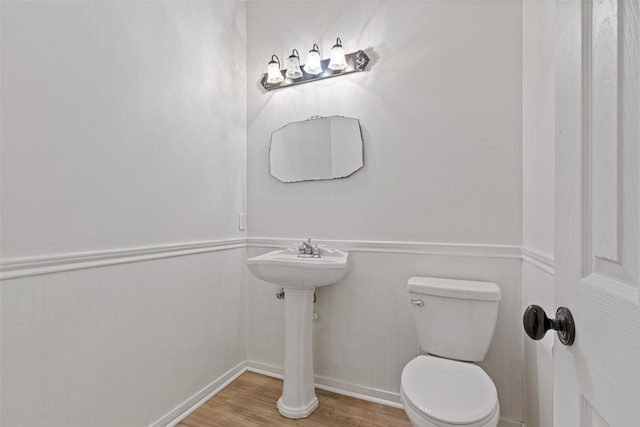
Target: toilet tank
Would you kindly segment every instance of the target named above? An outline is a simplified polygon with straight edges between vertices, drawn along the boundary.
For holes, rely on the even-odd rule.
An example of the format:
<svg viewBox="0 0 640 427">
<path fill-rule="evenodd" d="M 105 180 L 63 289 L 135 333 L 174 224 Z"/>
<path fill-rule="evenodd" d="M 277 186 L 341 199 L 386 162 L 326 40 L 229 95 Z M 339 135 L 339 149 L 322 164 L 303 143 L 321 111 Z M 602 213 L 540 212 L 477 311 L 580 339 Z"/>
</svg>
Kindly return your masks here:
<svg viewBox="0 0 640 427">
<path fill-rule="evenodd" d="M 501 295 L 499 285 L 489 282 L 473 281 L 414 276 L 410 278 L 407 286 L 412 304 L 411 308 L 420 348 L 424 352 L 438 356 L 457 360 L 478 362 L 484 359 L 494 334 Z M 415 301 L 423 301 L 422 305 Z"/>
</svg>

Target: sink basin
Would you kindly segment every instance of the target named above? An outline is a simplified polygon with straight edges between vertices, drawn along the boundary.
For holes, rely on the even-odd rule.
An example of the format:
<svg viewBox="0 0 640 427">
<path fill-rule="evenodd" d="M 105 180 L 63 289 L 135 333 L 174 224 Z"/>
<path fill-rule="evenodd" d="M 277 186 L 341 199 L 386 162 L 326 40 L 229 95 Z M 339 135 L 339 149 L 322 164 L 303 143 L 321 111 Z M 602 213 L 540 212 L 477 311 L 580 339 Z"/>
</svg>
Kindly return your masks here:
<svg viewBox="0 0 640 427">
<path fill-rule="evenodd" d="M 285 350 L 283 392 L 276 405 L 281 415 L 293 419 L 307 418 L 318 406 L 318 400 L 314 390 L 312 327 L 315 288 L 336 283 L 346 276 L 348 269 L 348 253 L 336 249 L 319 248 L 320 258 L 299 257 L 297 247 L 274 251 L 248 259 L 247 263 L 252 273 L 260 279 L 285 288 L 285 332 Z"/>
<path fill-rule="evenodd" d="M 299 257 L 297 248 L 289 248 L 278 250 L 247 259 L 247 264 L 254 275 L 263 280 L 290 289 L 310 289 L 335 283 L 344 278 L 348 270 L 348 253 L 335 249 L 319 248 L 321 258 Z"/>
</svg>

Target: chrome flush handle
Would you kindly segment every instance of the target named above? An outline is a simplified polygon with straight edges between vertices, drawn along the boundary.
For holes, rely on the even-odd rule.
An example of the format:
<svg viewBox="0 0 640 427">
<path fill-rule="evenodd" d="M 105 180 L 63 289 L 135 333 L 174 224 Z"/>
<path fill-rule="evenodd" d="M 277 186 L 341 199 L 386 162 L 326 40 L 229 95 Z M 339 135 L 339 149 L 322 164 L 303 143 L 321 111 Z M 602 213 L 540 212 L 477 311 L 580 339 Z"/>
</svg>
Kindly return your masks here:
<svg viewBox="0 0 640 427">
<path fill-rule="evenodd" d="M 415 300 L 411 299 L 410 301 L 409 299 L 409 303 L 415 305 L 420 306 L 418 307 L 422 307 L 424 306 L 424 302 L 421 300 Z"/>
</svg>

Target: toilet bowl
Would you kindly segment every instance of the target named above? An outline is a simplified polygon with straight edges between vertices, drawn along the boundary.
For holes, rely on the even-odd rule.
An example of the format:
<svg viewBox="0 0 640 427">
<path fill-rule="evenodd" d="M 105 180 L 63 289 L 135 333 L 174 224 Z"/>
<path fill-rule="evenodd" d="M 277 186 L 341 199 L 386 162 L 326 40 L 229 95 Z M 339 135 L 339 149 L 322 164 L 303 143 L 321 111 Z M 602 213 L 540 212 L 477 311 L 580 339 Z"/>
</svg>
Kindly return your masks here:
<svg viewBox="0 0 640 427">
<path fill-rule="evenodd" d="M 499 405 L 495 385 L 488 375 L 478 366 L 472 363 L 455 361 L 427 355 L 420 355 L 409 362 L 403 370 L 401 381 L 401 398 L 403 406 L 413 426 L 426 427 L 451 427 L 455 426 L 484 427 L 495 427 L 499 419 Z"/>
<path fill-rule="evenodd" d="M 474 363 L 484 359 L 494 333 L 500 297 L 500 288 L 494 283 L 423 277 L 413 277 L 407 282 L 412 310 L 421 351 L 425 353 L 414 358 L 403 369 L 401 379 L 401 403 L 414 427 L 495 427 L 498 423 L 500 413 L 496 387 L 489 375 L 479 366 Z"/>
</svg>

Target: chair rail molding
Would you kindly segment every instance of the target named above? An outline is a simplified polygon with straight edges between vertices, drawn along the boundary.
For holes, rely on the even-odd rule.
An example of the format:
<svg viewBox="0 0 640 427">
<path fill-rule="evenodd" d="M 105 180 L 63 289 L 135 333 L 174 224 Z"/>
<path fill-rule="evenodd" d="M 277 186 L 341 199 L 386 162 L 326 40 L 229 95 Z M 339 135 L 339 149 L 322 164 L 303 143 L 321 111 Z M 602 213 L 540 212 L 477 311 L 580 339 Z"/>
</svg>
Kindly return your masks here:
<svg viewBox="0 0 640 427">
<path fill-rule="evenodd" d="M 523 262 L 525 262 L 539 269 L 552 276 L 555 276 L 555 263 L 553 255 L 549 254 L 536 250 L 532 248 L 528 248 L 523 246 L 521 249 L 522 257 Z"/>
<path fill-rule="evenodd" d="M 0 260 L 0 281 L 17 278 L 99 267 L 220 251 L 247 248 L 281 248 L 298 244 L 301 238 L 248 237 L 217 240 L 98 251 L 92 251 Z M 554 260 L 551 255 L 516 245 L 500 245 L 461 243 L 411 242 L 391 241 L 347 240 L 332 240 L 316 239 L 316 243 L 352 252 L 406 254 L 476 257 L 522 260 L 554 276 Z"/>
<path fill-rule="evenodd" d="M 366 252 L 412 254 L 439 255 L 517 259 L 521 259 L 521 247 L 516 245 L 498 245 L 451 243 L 417 242 L 382 241 L 350 240 L 335 240 L 313 239 L 318 244 L 352 252 Z M 249 237 L 247 241 L 247 247 L 280 248 L 298 244 L 301 239 L 289 238 L 257 237 Z"/>
<path fill-rule="evenodd" d="M 10 279 L 84 269 L 151 260 L 243 248 L 246 248 L 246 238 L 236 238 L 197 242 L 119 249 L 113 250 L 93 251 L 22 258 L 7 259 L 0 262 L 0 280 Z"/>
</svg>

